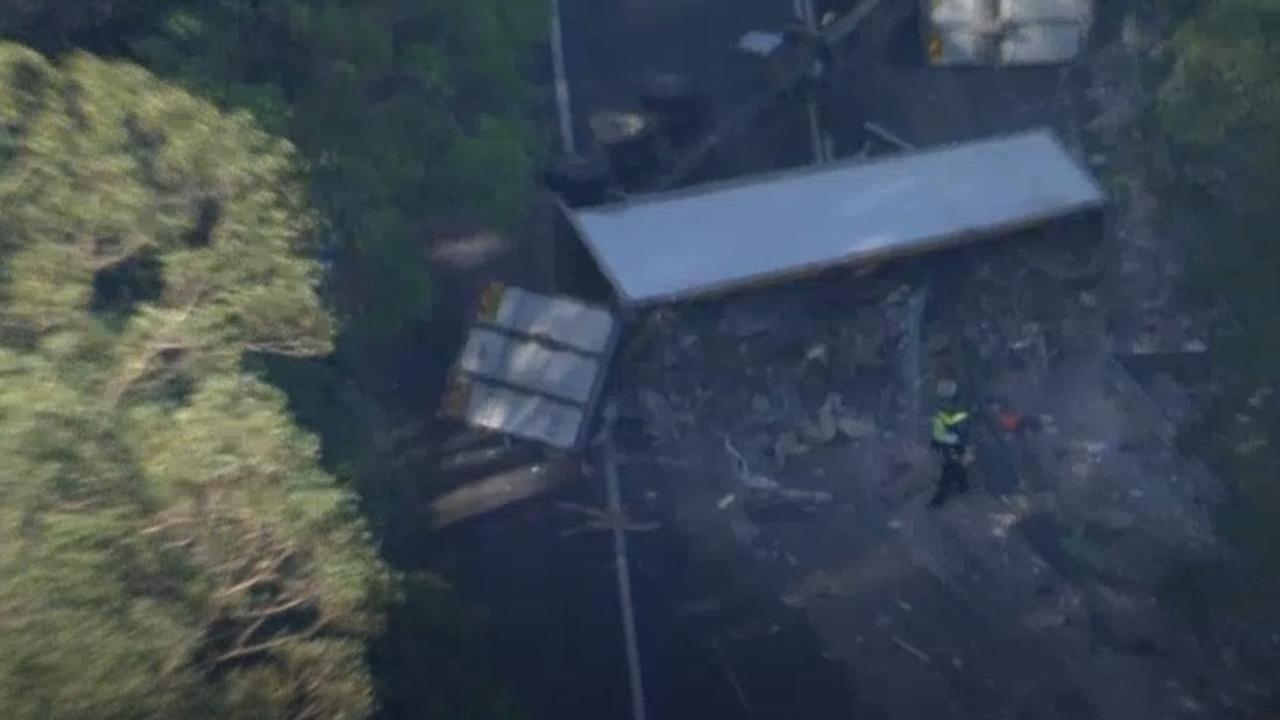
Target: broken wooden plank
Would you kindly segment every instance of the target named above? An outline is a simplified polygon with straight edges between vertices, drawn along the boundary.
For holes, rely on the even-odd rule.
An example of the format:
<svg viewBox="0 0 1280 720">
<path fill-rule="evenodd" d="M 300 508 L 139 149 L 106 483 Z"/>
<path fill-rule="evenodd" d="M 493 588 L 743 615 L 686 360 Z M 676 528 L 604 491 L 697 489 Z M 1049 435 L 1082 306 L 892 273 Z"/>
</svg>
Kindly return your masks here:
<svg viewBox="0 0 1280 720">
<path fill-rule="evenodd" d="M 477 482 L 471 483 L 436 498 L 429 504 L 430 524 L 433 530 L 440 530 L 459 523 L 550 492 L 577 474 L 577 463 L 567 459 L 559 459 L 535 464 L 498 474 Z"/>
</svg>

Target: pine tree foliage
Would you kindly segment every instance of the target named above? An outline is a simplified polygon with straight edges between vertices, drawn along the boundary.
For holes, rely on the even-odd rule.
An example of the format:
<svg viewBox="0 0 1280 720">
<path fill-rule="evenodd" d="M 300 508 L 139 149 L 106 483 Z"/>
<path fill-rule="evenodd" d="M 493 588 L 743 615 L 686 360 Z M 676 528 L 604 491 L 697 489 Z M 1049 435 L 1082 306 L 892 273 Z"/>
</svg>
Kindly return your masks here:
<svg viewBox="0 0 1280 720">
<path fill-rule="evenodd" d="M 316 441 L 293 425 L 281 393 L 243 370 L 246 353 L 313 355 L 330 349 L 331 322 L 317 299 L 318 266 L 307 255 L 316 228 L 292 147 L 260 130 L 248 114 L 227 114 L 135 67 L 77 54 L 56 67 L 29 49 L 0 44 L 0 408 L 0 701 L 6 718 L 359 718 L 373 711 L 373 690 L 364 655 L 393 586 L 351 496 L 320 469 Z"/>
</svg>

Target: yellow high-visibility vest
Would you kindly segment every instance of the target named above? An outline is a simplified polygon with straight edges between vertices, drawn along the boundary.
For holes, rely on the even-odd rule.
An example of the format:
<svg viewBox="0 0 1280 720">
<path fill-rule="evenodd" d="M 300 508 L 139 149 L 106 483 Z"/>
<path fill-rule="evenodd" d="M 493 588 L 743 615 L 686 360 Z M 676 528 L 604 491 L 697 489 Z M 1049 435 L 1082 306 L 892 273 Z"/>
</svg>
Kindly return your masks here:
<svg viewBox="0 0 1280 720">
<path fill-rule="evenodd" d="M 941 411 L 934 415 L 932 427 L 932 435 L 935 442 L 948 445 L 955 445 L 960 443 L 960 437 L 954 430 L 968 419 L 968 413 L 963 411 L 953 412 Z"/>
</svg>

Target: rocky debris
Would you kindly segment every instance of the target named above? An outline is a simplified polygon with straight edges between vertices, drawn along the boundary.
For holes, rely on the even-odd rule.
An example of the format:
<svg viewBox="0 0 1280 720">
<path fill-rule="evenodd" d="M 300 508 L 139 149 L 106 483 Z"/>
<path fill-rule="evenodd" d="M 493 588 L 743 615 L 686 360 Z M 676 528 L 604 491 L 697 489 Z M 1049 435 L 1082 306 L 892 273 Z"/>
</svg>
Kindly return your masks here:
<svg viewBox="0 0 1280 720">
<path fill-rule="evenodd" d="M 729 302 L 725 304 L 723 314 L 716 328 L 719 333 L 739 339 L 747 339 L 773 331 L 778 326 L 780 318 L 774 312 L 742 303 Z"/>
<path fill-rule="evenodd" d="M 760 512 L 775 509 L 794 509 L 806 514 L 812 514 L 820 508 L 832 505 L 835 499 L 830 492 L 804 490 L 786 487 L 764 476 L 754 475 L 744 480 L 744 502 L 750 511 Z"/>
<path fill-rule="evenodd" d="M 1100 583 L 1093 583 L 1087 589 L 1087 604 L 1093 639 L 1096 645 L 1107 647 L 1119 652 L 1146 655 L 1166 653 L 1170 650 L 1174 634 L 1170 619 L 1153 594 L 1121 591 Z"/>
<path fill-rule="evenodd" d="M 887 448 L 888 471 L 875 489 L 875 497 L 890 506 L 895 507 L 932 488 L 936 471 L 936 460 L 933 453 L 924 443 L 904 439 Z"/>
<path fill-rule="evenodd" d="M 643 411 L 643 415 L 647 432 L 657 441 L 667 441 L 676 438 L 679 432 L 678 423 L 680 418 L 668 398 L 657 392 L 643 387 L 638 394 L 638 402 Z"/>
<path fill-rule="evenodd" d="M 791 457 L 807 455 L 815 446 L 827 445 L 840 437 L 853 441 L 864 440 L 875 435 L 878 429 L 874 421 L 867 417 L 856 414 L 845 407 L 843 396 L 838 393 L 829 393 L 817 412 L 800 420 L 796 428 L 782 432 L 773 442 L 771 449 L 774 461 L 783 466 Z M 752 413 L 762 414 L 773 409 L 770 402 L 758 394 L 752 402 Z"/>
<path fill-rule="evenodd" d="M 744 457 L 734 446 L 727 437 L 723 443 L 735 476 L 742 490 L 742 501 L 749 514 L 764 514 L 796 512 L 805 515 L 813 515 L 818 509 L 834 505 L 834 496 L 829 492 L 798 489 L 784 486 L 772 479 L 753 471 Z"/>
<path fill-rule="evenodd" d="M 811 447 L 800 440 L 796 432 L 788 431 L 778 437 L 773 446 L 773 458 L 780 465 L 785 464 L 790 457 L 804 455 L 810 451 Z"/>
</svg>

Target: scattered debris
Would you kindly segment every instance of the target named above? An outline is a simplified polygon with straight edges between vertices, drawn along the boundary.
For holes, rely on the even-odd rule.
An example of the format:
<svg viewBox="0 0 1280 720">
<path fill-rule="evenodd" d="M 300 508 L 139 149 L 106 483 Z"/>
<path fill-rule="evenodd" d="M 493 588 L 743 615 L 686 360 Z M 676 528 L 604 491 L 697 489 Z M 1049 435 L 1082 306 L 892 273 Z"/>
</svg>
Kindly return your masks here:
<svg viewBox="0 0 1280 720">
<path fill-rule="evenodd" d="M 845 417 L 838 419 L 837 424 L 839 431 L 851 440 L 861 440 L 875 435 L 877 429 L 874 422 L 866 418 Z"/>
<path fill-rule="evenodd" d="M 764 58 L 770 56 L 784 41 L 783 35 L 779 33 L 752 30 L 744 34 L 737 43 L 737 48 L 744 52 Z"/>
<path fill-rule="evenodd" d="M 713 636 L 709 641 L 712 649 L 717 658 L 726 678 L 734 691 L 737 698 L 742 708 L 750 714 L 753 710 L 747 699 L 742 687 L 739 681 L 728 662 L 718 641 Z"/>
<path fill-rule="evenodd" d="M 805 356 L 806 360 L 826 364 L 829 362 L 829 350 L 827 344 L 816 344 L 807 350 Z"/>
<path fill-rule="evenodd" d="M 890 639 L 898 646 L 922 662 L 927 664 L 931 663 L 931 657 L 923 651 L 894 634 Z"/>
<path fill-rule="evenodd" d="M 873 435 L 877 432 L 876 424 L 867 418 L 855 416 L 845 408 L 842 395 L 830 392 L 813 419 L 803 421 L 800 431 L 806 441 L 814 445 L 821 445 L 829 443 L 841 435 L 853 440 L 861 440 Z M 780 462 L 785 460 L 787 456 L 804 454 L 810 447 L 801 441 L 793 431 L 780 436 L 774 447 L 774 455 Z"/>
<path fill-rule="evenodd" d="M 744 491 L 744 501 L 757 511 L 779 506 L 785 506 L 811 515 L 817 508 L 833 504 L 834 498 L 831 493 L 788 488 L 767 477 L 753 472 L 745 458 L 732 444 L 726 436 L 724 440 L 725 451 L 729 454 L 736 477 Z"/>
<path fill-rule="evenodd" d="M 716 505 L 721 510 L 725 510 L 736 501 L 736 494 L 730 493 L 721 498 Z"/>
<path fill-rule="evenodd" d="M 644 411 L 646 430 L 658 441 L 674 439 L 678 434 L 677 415 L 668 399 L 655 391 L 646 388 L 639 391 L 639 402 Z"/>
<path fill-rule="evenodd" d="M 773 447 L 773 452 L 775 461 L 780 464 L 784 464 L 789 457 L 803 455 L 809 452 L 811 448 L 803 442 L 801 442 L 795 432 L 789 431 L 779 436 Z"/>
<path fill-rule="evenodd" d="M 915 150 L 916 146 L 904 140 L 877 123 L 872 121 L 865 121 L 863 125 L 864 130 L 868 133 L 890 145 L 900 150 L 907 151 Z"/>
</svg>

